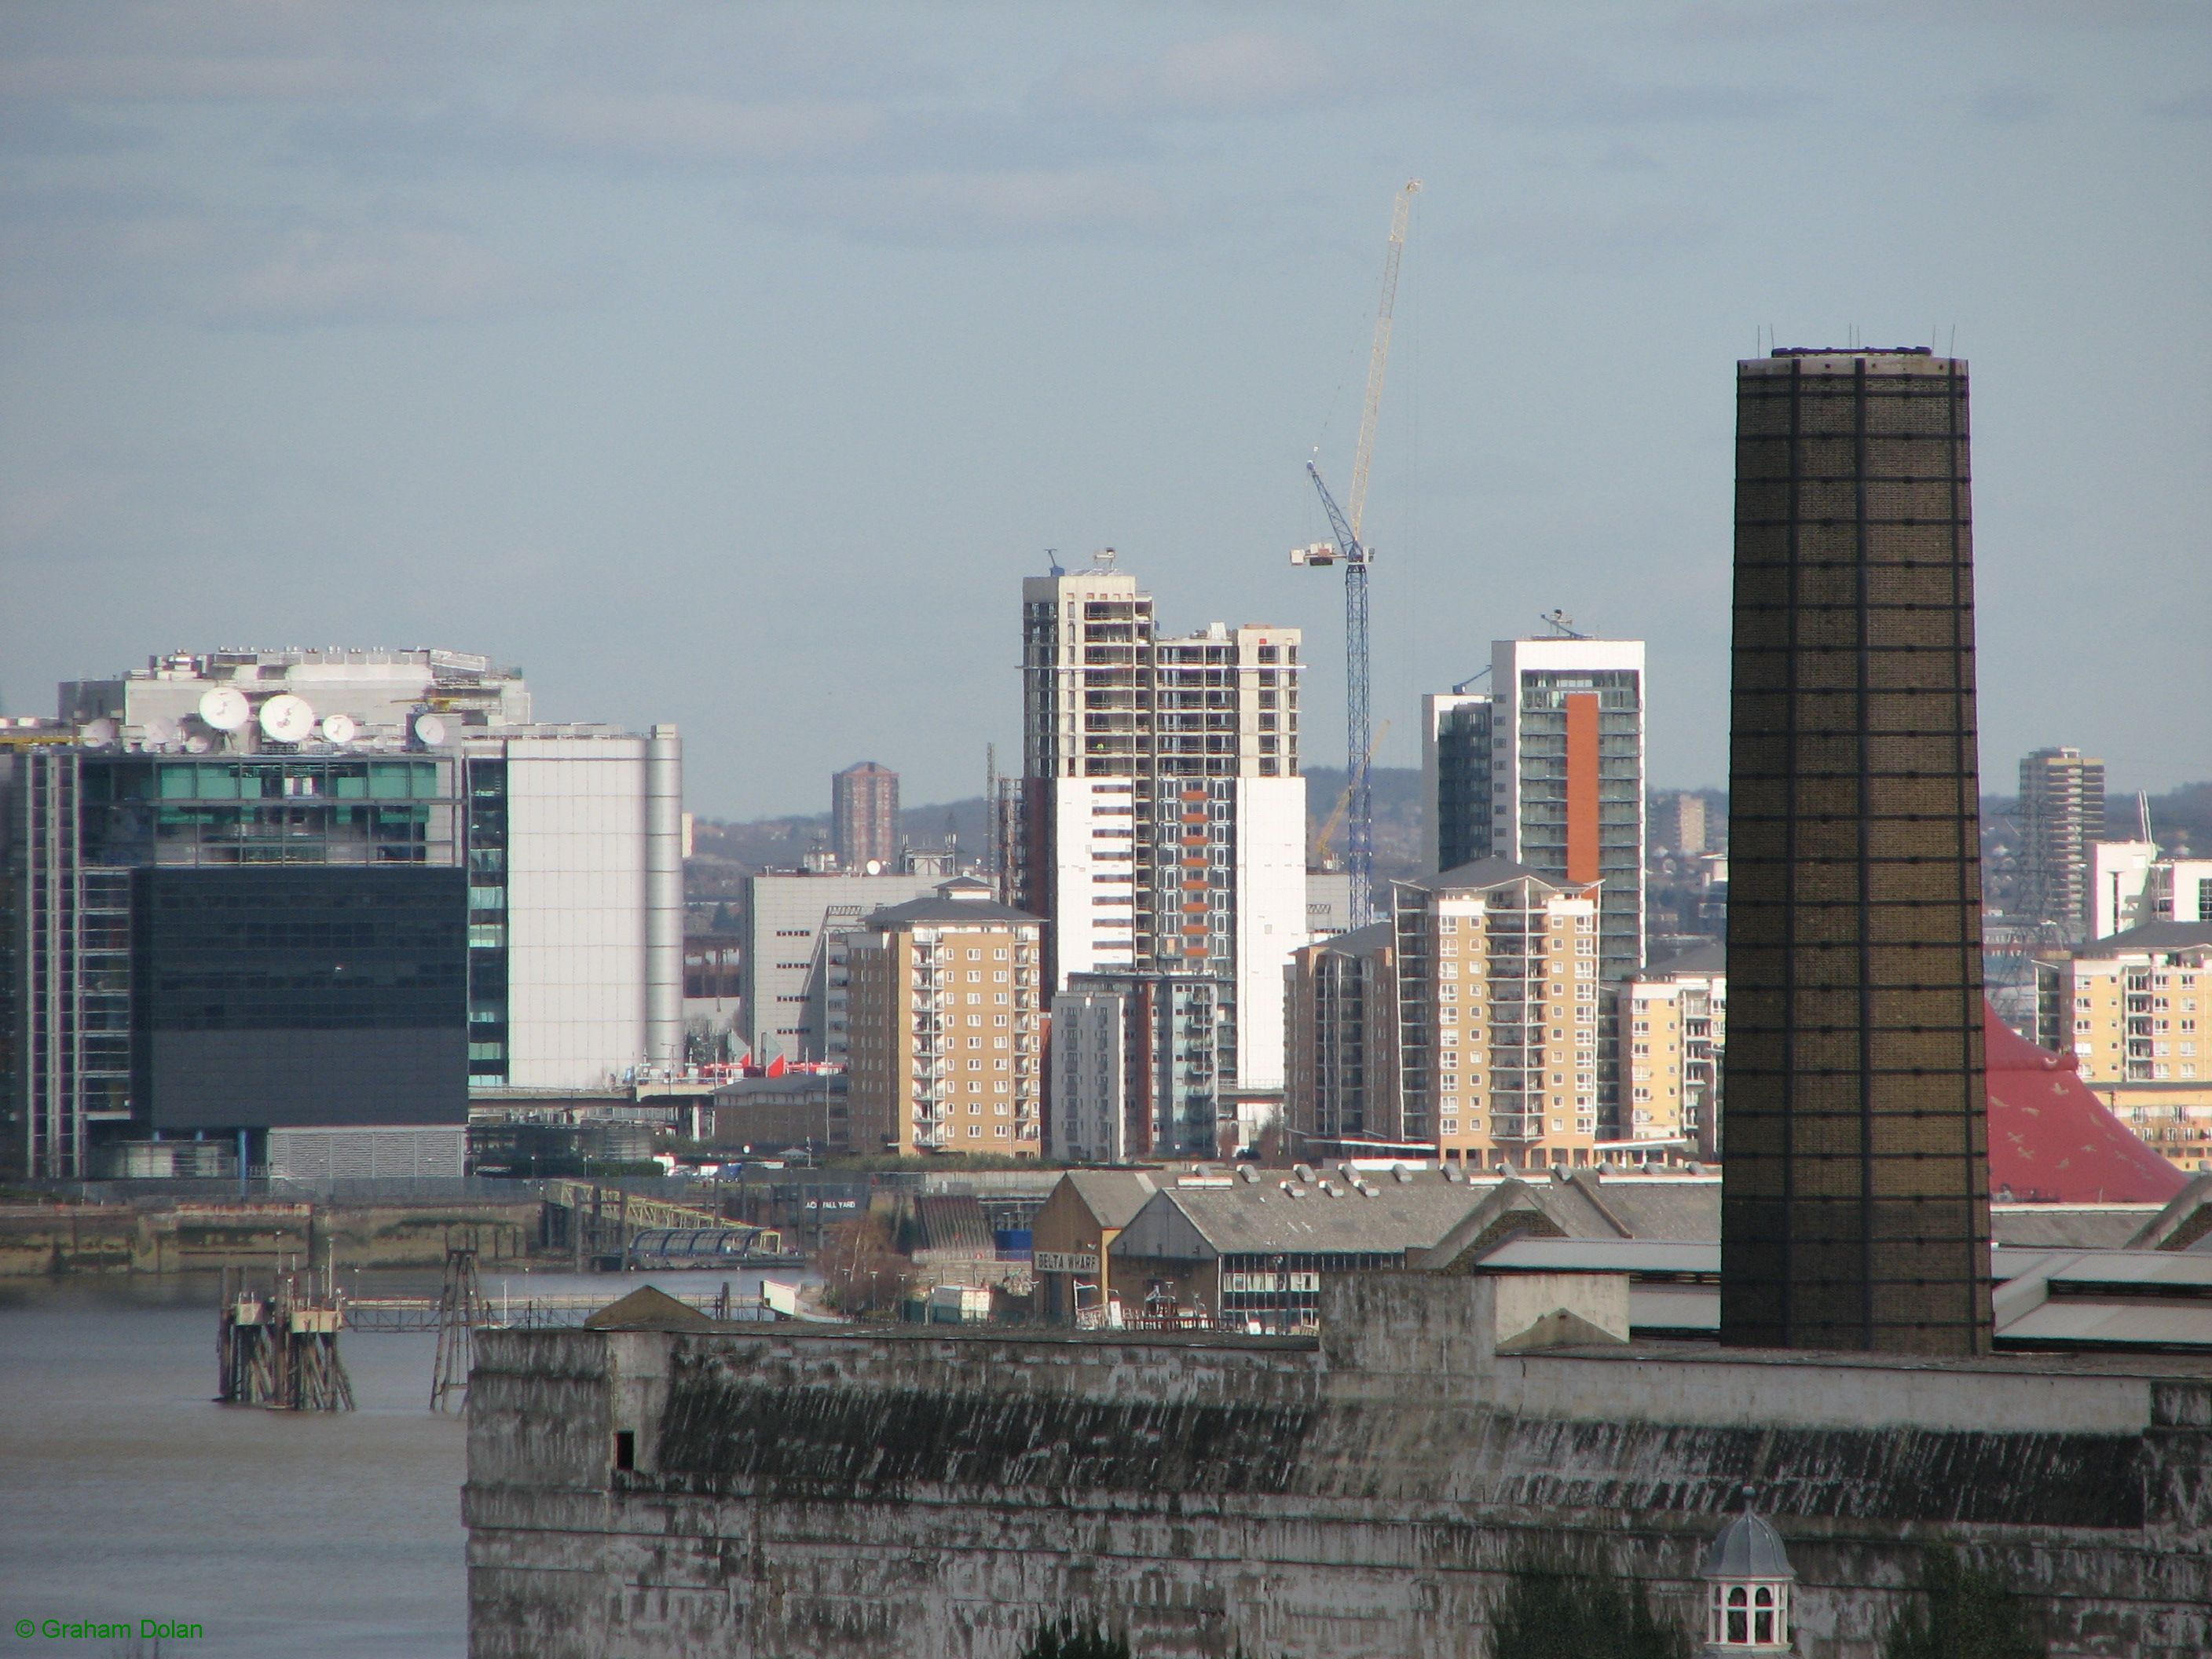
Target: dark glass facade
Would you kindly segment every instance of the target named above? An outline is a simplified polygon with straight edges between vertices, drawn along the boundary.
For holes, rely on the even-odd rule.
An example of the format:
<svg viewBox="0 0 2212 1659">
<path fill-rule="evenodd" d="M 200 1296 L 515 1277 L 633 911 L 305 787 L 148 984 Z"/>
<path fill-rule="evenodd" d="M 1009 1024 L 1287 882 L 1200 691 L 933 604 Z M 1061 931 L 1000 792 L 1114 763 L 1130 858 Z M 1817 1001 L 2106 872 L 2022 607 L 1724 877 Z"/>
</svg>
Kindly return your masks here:
<svg viewBox="0 0 2212 1659">
<path fill-rule="evenodd" d="M 1722 1337 L 1733 1344 L 1946 1354 L 1987 1352 L 1990 1325 L 1967 392 L 1966 365 L 1918 351 L 1780 352 L 1739 366 L 1732 736 Z"/>
<path fill-rule="evenodd" d="M 1437 763 L 1437 860 L 1436 874 L 1491 856 L 1493 851 L 1492 706 L 1486 699 L 1462 703 L 1440 715 L 1434 738 Z"/>
<path fill-rule="evenodd" d="M 299 756 L 185 759 L 94 755 L 83 762 L 81 837 L 87 865 L 452 864 L 458 824 L 450 759 Z"/>
<path fill-rule="evenodd" d="M 134 872 L 131 975 L 133 1091 L 143 1120 L 157 1130 L 463 1122 L 466 1115 L 467 955 L 465 874 L 461 869 L 304 867 L 291 869 L 144 868 Z"/>
</svg>

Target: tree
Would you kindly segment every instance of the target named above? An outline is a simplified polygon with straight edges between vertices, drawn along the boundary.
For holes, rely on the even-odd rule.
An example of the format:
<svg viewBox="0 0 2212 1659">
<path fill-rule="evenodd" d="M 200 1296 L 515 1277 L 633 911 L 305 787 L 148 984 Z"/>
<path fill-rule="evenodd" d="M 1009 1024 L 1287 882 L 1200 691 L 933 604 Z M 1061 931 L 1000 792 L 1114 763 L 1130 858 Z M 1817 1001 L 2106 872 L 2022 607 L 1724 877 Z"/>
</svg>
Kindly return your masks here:
<svg viewBox="0 0 2212 1659">
<path fill-rule="evenodd" d="M 1492 1659 L 1691 1659 L 1693 1646 L 1688 1632 L 1677 1621 L 1651 1609 L 1641 1584 L 1626 1584 L 1607 1567 L 1594 1571 L 1552 1561 L 1534 1561 L 1516 1567 L 1492 1610 Z"/>
<path fill-rule="evenodd" d="M 1882 1646 L 1883 1659 L 2042 1659 L 2048 1649 L 2034 1635 L 2026 1602 L 2000 1574 L 1965 1563 L 1951 1548 L 1930 1548 L 1923 1557 L 1922 1594 L 1890 1626 Z"/>
<path fill-rule="evenodd" d="M 854 1316 L 895 1310 L 909 1291 L 913 1277 L 912 1260 L 896 1251 L 890 1216 L 879 1211 L 872 1211 L 831 1227 L 819 1260 L 825 1281 L 823 1301 L 834 1311 Z"/>
<path fill-rule="evenodd" d="M 1058 1619 L 1042 1618 L 1021 1653 L 1020 1659 L 1132 1659 L 1132 1649 L 1126 1636 L 1109 1635 L 1094 1616 L 1079 1620 L 1073 1615 L 1065 1615 Z"/>
</svg>

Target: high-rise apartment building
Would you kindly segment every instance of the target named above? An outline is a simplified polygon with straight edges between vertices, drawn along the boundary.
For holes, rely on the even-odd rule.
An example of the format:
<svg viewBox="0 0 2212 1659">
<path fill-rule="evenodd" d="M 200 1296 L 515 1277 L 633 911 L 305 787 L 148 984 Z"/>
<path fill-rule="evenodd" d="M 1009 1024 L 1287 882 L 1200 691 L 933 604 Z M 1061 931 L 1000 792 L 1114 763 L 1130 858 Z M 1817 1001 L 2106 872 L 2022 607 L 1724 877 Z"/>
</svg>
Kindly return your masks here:
<svg viewBox="0 0 2212 1659">
<path fill-rule="evenodd" d="M 602 1090 L 613 1077 L 682 1060 L 681 751 L 672 726 L 639 736 L 604 727 L 537 724 L 520 678 L 465 653 L 331 649 L 169 654 L 131 674 L 64 684 L 57 721 L 0 731 L 0 983 L 10 1036 L 0 1054 L 26 1169 L 46 1176 L 90 1175 L 108 1162 L 155 1165 L 131 1147 L 198 1137 L 243 1145 L 248 1162 L 283 1171 L 311 1131 L 319 1165 L 344 1174 L 459 1173 L 466 1104 L 518 1091 Z"/>
<path fill-rule="evenodd" d="M 1052 1002 L 1050 1156 L 1070 1162 L 1123 1163 L 1157 1156 L 1164 1146 L 1181 1152 L 1204 1146 L 1220 1124 L 1219 1060 L 1224 1024 L 1220 981 L 1205 975 L 1076 975 Z"/>
<path fill-rule="evenodd" d="M 2038 962 L 2037 1041 L 2043 1048 L 2074 1056 L 2081 1079 L 2093 1085 L 2212 1081 L 2212 921 L 2149 922 L 2095 942 L 2060 960 Z"/>
<path fill-rule="evenodd" d="M 2023 919 L 2052 924 L 2077 943 L 2087 934 L 2090 921 L 2089 888 L 2092 846 L 2105 835 L 2106 793 L 2104 764 L 2071 747 L 2039 749 L 2022 759 L 2020 769 L 2021 889 Z"/>
<path fill-rule="evenodd" d="M 1644 965 L 1646 927 L 1645 648 L 1643 641 L 1567 637 L 1495 641 L 1487 691 L 1432 696 L 1425 700 L 1425 783 L 1433 867 L 1449 872 L 1463 864 L 1496 857 L 1520 863 L 1554 883 L 1594 890 L 1600 907 L 1599 964 L 1602 980 L 1616 983 Z M 1601 1015 L 1599 1069 L 1601 1111 L 1607 1120 L 1621 1119 L 1625 1109 L 1613 1004 L 1607 1000 Z M 1625 1123 L 1611 1123 L 1607 1133 L 1626 1133 Z"/>
<path fill-rule="evenodd" d="M 854 1148 L 901 1153 L 956 1151 L 1034 1157 L 1042 1151 L 1042 924 L 1039 919 L 994 902 L 988 883 L 963 876 L 939 884 L 933 895 L 876 911 L 848 934 L 851 1034 L 848 1104 L 851 1139 Z"/>
<path fill-rule="evenodd" d="M 954 872 L 951 853 L 906 849 L 892 866 L 875 874 L 832 866 L 828 860 L 811 860 L 817 867 L 757 872 L 745 878 L 738 906 L 740 1012 L 738 1029 L 747 1050 L 759 1060 L 839 1061 L 845 1058 L 848 1033 L 846 936 L 876 910 L 933 894 Z"/>
<path fill-rule="evenodd" d="M 1395 884 L 1394 914 L 1401 1135 L 1407 1140 L 1435 1144 L 1445 1158 L 1480 1167 L 1589 1166 L 1601 1133 L 1597 1076 L 1602 926 L 1597 892 L 1580 884 L 1554 883 L 1510 860 L 1493 857 L 1419 882 Z"/>
<path fill-rule="evenodd" d="M 1704 946 L 1643 970 L 1618 987 L 1619 1028 L 1626 1054 L 1626 1108 L 1621 1115 L 1620 1139 L 1638 1142 L 1685 1142 L 1703 1158 L 1720 1157 L 1720 1081 L 1726 1036 L 1726 969 L 1723 946 Z"/>
<path fill-rule="evenodd" d="M 1188 636 L 1164 636 L 1155 626 L 1153 602 L 1107 553 L 1085 572 L 1028 579 L 1024 585 L 1024 763 L 1018 808 L 1001 817 L 1019 865 L 1006 890 L 1050 915 L 1055 989 L 1078 974 L 1198 975 L 1222 981 L 1224 1097 L 1279 1090 L 1283 1082 L 1282 968 L 1306 937 L 1305 793 L 1298 761 L 1299 630 L 1216 623 Z M 1187 1127 L 1168 1120 L 1153 1126 L 1160 1151 L 1212 1154 L 1214 1143 L 1174 1145 Z"/>
<path fill-rule="evenodd" d="M 896 773 L 872 761 L 860 763 L 834 775 L 832 781 L 832 844 L 840 865 L 846 870 L 871 874 L 871 864 L 887 870 L 893 866 L 899 850 L 899 778 Z"/>
<path fill-rule="evenodd" d="M 1653 848 L 1680 855 L 1695 856 L 1709 850 L 1707 802 L 1703 796 L 1684 790 L 1665 797 L 1658 802 L 1649 836 Z"/>
<path fill-rule="evenodd" d="M 1722 1338 L 1738 1345 L 1936 1353 L 1986 1352 L 1991 1328 L 1966 365 L 1917 349 L 1777 352 L 1739 365 L 1734 625 Z"/>
<path fill-rule="evenodd" d="M 1396 974 L 1396 934 L 1394 922 L 1388 919 L 1317 941 L 1295 953 L 1287 973 L 1287 1079 L 1285 1112 L 1293 1155 L 1302 1158 L 1370 1155 L 1410 1146 L 1403 1133 L 1398 1062 L 1400 1009 Z"/>
<path fill-rule="evenodd" d="M 2145 1143 L 2187 1170 L 2212 1171 L 2212 919 L 2151 921 L 2095 941 L 2063 961 L 2038 963 L 2038 1041 L 2042 1048 L 2072 1056 L 2082 1079 Z"/>
<path fill-rule="evenodd" d="M 1554 883 L 1601 888 L 1600 963 L 1604 979 L 1621 979 L 1644 964 L 1645 819 L 1644 645 L 1641 641 L 1559 637 L 1495 641 L 1488 692 L 1435 695 L 1425 699 L 1425 786 L 1432 867 L 1443 871 L 1494 856 L 1518 862 Z"/>
</svg>

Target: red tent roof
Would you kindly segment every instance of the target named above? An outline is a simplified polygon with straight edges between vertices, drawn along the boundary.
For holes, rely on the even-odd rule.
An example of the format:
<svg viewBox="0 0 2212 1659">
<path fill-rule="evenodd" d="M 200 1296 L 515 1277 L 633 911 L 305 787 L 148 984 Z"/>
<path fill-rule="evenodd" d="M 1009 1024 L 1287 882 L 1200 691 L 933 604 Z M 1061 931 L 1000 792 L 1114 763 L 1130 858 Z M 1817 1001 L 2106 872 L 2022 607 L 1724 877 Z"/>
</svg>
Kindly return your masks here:
<svg viewBox="0 0 2212 1659">
<path fill-rule="evenodd" d="M 2007 1188 L 2021 1202 L 2167 1202 L 2187 1184 L 2185 1173 L 2143 1143 L 2081 1081 L 2075 1056 L 2053 1054 L 2015 1034 L 1985 1005 L 1987 1084 L 1990 1114 L 1990 1171 L 1993 1195 Z"/>
</svg>

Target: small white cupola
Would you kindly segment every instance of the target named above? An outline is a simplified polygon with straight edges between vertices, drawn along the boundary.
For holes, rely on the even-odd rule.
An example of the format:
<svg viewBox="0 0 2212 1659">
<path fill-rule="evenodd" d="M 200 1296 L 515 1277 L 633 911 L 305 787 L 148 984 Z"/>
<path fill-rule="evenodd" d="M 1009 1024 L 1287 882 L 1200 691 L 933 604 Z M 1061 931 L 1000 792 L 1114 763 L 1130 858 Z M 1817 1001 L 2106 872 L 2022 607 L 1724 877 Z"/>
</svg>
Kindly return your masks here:
<svg viewBox="0 0 2212 1659">
<path fill-rule="evenodd" d="M 1751 1508 L 1746 1490 L 1746 1506 L 1714 1538 L 1699 1575 L 1708 1584 L 1708 1613 L 1705 1653 L 1709 1656 L 1784 1656 L 1795 1651 L 1791 1634 L 1791 1591 L 1796 1576 L 1778 1531 Z"/>
</svg>

